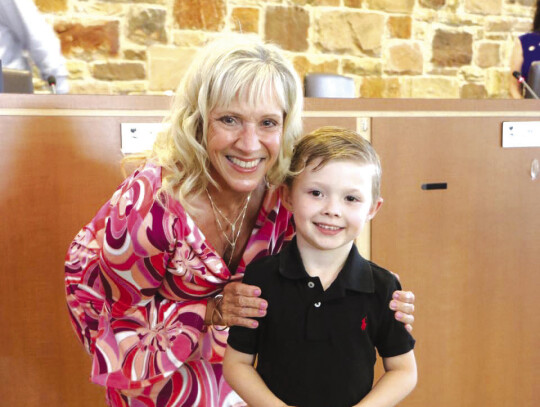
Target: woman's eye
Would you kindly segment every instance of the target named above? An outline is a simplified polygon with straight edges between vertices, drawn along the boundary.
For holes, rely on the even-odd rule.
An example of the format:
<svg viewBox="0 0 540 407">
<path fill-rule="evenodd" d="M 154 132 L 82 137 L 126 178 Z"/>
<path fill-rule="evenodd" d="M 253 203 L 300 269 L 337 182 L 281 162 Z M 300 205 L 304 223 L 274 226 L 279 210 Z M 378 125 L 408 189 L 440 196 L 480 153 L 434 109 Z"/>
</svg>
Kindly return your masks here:
<svg viewBox="0 0 540 407">
<path fill-rule="evenodd" d="M 237 122 L 235 118 L 231 116 L 224 116 L 219 119 L 222 123 L 230 125 L 236 124 L 236 122 Z"/>
<path fill-rule="evenodd" d="M 267 120 L 263 120 L 262 125 L 265 127 L 273 127 L 277 125 L 277 124 L 274 120 L 266 119 Z"/>
</svg>

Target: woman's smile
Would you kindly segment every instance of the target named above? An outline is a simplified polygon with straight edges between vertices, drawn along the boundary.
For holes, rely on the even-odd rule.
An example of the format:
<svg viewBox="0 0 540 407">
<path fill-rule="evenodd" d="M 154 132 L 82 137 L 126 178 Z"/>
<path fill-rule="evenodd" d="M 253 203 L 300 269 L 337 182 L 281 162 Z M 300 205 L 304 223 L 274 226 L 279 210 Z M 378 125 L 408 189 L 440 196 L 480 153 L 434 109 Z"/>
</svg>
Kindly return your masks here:
<svg viewBox="0 0 540 407">
<path fill-rule="evenodd" d="M 250 160 L 245 160 L 232 156 L 227 156 L 227 159 L 232 163 L 237 166 L 241 167 L 242 169 L 251 170 L 255 168 L 262 160 L 261 158 Z"/>
</svg>

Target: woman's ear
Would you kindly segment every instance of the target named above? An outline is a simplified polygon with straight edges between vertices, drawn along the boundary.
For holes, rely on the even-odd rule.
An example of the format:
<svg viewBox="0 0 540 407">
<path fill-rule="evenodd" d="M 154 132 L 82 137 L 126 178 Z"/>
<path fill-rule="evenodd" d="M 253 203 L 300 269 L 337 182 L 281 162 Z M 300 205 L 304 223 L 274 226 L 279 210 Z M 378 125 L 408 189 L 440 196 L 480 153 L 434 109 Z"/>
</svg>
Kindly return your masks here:
<svg viewBox="0 0 540 407">
<path fill-rule="evenodd" d="M 376 202 L 373 204 L 371 208 L 368 216 L 370 221 L 371 220 L 372 220 L 378 212 L 381 207 L 383 203 L 383 199 L 382 198 L 378 198 Z"/>
<path fill-rule="evenodd" d="M 292 212 L 293 209 L 291 199 L 291 189 L 288 185 L 284 184 L 283 183 L 280 187 L 280 194 L 282 198 L 282 202 L 284 206 L 288 211 Z"/>
</svg>

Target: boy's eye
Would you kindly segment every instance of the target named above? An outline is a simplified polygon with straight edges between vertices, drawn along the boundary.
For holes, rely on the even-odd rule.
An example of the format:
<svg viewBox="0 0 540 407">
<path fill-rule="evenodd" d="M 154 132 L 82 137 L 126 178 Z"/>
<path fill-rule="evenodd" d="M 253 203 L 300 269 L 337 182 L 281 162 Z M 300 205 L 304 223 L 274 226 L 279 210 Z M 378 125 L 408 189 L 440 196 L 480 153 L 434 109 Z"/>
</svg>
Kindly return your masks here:
<svg viewBox="0 0 540 407">
<path fill-rule="evenodd" d="M 345 200 L 348 202 L 359 202 L 361 201 L 357 198 L 353 196 L 348 195 L 350 196 L 346 196 Z"/>
<path fill-rule="evenodd" d="M 322 194 L 322 192 L 317 190 L 314 190 L 310 191 L 310 194 L 315 197 L 320 197 Z"/>
</svg>

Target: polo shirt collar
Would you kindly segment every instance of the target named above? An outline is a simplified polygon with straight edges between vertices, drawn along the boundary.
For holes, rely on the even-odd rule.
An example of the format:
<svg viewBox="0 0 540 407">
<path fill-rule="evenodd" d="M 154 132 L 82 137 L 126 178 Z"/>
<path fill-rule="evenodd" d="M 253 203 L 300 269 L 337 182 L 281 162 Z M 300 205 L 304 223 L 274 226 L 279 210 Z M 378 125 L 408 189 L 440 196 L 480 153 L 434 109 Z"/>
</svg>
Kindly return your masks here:
<svg viewBox="0 0 540 407">
<path fill-rule="evenodd" d="M 359 292 L 370 293 L 374 293 L 374 283 L 373 274 L 370 263 L 360 255 L 354 243 L 345 264 L 334 282 L 327 290 L 331 290 L 337 289 L 341 291 L 345 289 L 352 290 Z M 306 271 L 302 262 L 295 237 L 280 253 L 279 266 L 279 271 L 281 275 L 289 279 L 297 280 L 298 279 L 307 279 L 311 278 Z"/>
</svg>

